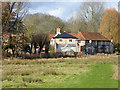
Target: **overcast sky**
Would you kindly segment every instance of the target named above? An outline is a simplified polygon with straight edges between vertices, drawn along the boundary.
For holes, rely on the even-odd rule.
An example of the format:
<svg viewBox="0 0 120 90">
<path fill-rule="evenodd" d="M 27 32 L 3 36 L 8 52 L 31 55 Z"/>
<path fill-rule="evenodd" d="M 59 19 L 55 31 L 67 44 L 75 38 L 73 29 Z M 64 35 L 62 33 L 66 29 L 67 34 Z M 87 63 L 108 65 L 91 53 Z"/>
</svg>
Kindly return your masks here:
<svg viewBox="0 0 120 90">
<path fill-rule="evenodd" d="M 82 2 L 31 2 L 30 1 L 31 5 L 29 12 L 30 14 L 39 13 L 43 13 L 52 15 L 58 17 L 63 20 L 66 21 L 73 15 L 74 15 L 74 14 L 76 10 L 80 5 Z M 105 2 L 105 8 L 116 8 L 117 11 L 118 9 L 118 3 L 116 2 Z"/>
</svg>

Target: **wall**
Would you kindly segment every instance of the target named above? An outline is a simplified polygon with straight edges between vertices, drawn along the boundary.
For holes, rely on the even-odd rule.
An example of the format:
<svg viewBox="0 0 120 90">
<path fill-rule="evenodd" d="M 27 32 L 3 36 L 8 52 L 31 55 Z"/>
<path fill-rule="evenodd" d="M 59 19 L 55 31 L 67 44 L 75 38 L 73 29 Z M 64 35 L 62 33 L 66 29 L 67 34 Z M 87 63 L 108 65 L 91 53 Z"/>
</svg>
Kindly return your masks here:
<svg viewBox="0 0 120 90">
<path fill-rule="evenodd" d="M 82 46 L 82 52 L 85 52 L 89 54 L 102 53 L 113 53 L 113 47 L 114 47 L 112 43 L 113 42 L 107 41 L 92 41 L 92 43 L 89 43 L 89 41 L 86 41 L 86 45 L 84 46 Z"/>
<path fill-rule="evenodd" d="M 69 39 L 65 38 L 67 39 L 63 38 L 65 39 L 61 38 L 56 38 L 58 39 L 55 39 L 56 44 L 57 42 L 56 48 L 57 46 L 57 52 L 70 52 L 71 51 L 76 52 L 76 39 L 67 38 Z M 73 40 L 71 42 L 68 40 Z M 63 41 L 60 41 L 61 40 Z"/>
</svg>

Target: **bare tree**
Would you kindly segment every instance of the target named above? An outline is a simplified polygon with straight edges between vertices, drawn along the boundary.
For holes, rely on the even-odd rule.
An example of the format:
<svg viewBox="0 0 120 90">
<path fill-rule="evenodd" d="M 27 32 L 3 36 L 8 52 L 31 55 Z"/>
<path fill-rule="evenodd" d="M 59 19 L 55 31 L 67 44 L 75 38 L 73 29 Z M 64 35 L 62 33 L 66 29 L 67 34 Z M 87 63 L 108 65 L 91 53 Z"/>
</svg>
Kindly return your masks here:
<svg viewBox="0 0 120 90">
<path fill-rule="evenodd" d="M 29 7 L 29 3 L 25 2 L 14 2 L 10 1 L 12 2 L 2 2 L 2 26 L 3 30 L 2 28 L 3 32 L 7 32 L 17 24 L 18 25 L 22 22 L 27 12 Z M 11 21 L 12 23 L 12 25 L 13 27 L 9 27 L 11 26 Z"/>
<path fill-rule="evenodd" d="M 104 12 L 104 3 L 98 2 L 83 2 L 79 7 L 76 12 L 76 19 L 75 19 L 73 24 L 74 28 L 78 31 L 78 30 L 81 31 L 97 32 L 99 31 L 100 25 L 101 20 Z"/>
<path fill-rule="evenodd" d="M 33 45 L 35 50 L 34 54 L 36 54 L 36 50 L 37 46 L 39 46 L 39 50 L 38 53 L 41 54 L 41 52 L 44 46 L 45 46 L 45 53 L 48 54 L 49 46 L 49 40 L 48 33 L 42 32 L 38 32 L 34 34 L 33 33 L 31 40 L 32 40 L 31 43 L 31 51 L 32 51 L 32 49 Z M 32 52 L 31 52 L 31 53 L 32 53 Z"/>
<path fill-rule="evenodd" d="M 3 35 L 5 33 L 9 34 L 10 38 L 9 36 L 9 39 L 11 42 L 9 42 L 7 43 L 11 45 L 12 42 L 12 40 L 10 40 L 11 34 L 14 33 L 18 33 L 16 34 L 23 32 L 21 33 L 25 33 L 22 31 L 26 28 L 25 27 L 23 23 L 23 20 L 27 12 L 29 7 L 29 3 L 25 2 L 17 2 L 12 1 L 8 2 L 2 2 L 2 31 Z M 17 53 L 18 44 L 17 46 L 18 42 L 17 44 L 18 40 L 16 38 L 14 41 L 16 42 L 15 49 Z M 17 36 L 20 38 L 18 34 Z M 21 40 L 23 38 L 22 36 Z M 5 47 L 4 45 L 3 47 Z M 14 52 L 13 53 L 14 55 Z"/>
</svg>

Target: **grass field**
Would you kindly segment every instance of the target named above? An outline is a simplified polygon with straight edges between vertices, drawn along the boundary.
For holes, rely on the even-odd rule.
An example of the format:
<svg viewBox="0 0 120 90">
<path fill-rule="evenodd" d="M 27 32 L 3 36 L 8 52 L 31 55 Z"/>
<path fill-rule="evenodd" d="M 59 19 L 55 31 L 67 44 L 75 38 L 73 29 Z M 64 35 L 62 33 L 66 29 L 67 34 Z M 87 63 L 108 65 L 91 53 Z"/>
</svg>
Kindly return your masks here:
<svg viewBox="0 0 120 90">
<path fill-rule="evenodd" d="M 106 55 L 100 56 L 94 55 L 96 56 L 91 56 L 79 58 L 70 58 L 46 59 L 27 60 L 20 60 L 16 59 L 12 60 L 3 60 L 2 64 L 2 87 L 5 88 L 117 88 L 118 86 L 118 73 L 117 69 L 118 61 L 118 56 L 114 55 Z"/>
</svg>

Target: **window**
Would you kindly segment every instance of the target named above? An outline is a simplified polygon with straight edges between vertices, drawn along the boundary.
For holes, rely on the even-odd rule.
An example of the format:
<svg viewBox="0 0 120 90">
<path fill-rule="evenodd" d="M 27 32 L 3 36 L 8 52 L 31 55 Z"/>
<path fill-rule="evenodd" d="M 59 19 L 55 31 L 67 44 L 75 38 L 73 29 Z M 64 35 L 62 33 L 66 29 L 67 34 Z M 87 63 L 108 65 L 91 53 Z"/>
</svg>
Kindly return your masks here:
<svg viewBox="0 0 120 90">
<path fill-rule="evenodd" d="M 103 41 L 101 41 L 101 45 L 103 45 Z"/>
<path fill-rule="evenodd" d="M 89 42 L 88 39 L 87 41 L 86 39 L 86 46 Z"/>
<path fill-rule="evenodd" d="M 78 42 L 79 43 L 81 43 L 80 39 Z"/>
<path fill-rule="evenodd" d="M 72 42 L 72 39 L 69 39 L 69 42 Z"/>
<path fill-rule="evenodd" d="M 97 41 L 95 41 L 95 45 L 97 45 Z"/>
<path fill-rule="evenodd" d="M 62 39 L 59 39 L 60 42 L 62 42 Z"/>
<path fill-rule="evenodd" d="M 105 45 L 108 45 L 108 43 L 109 42 L 105 41 Z"/>
</svg>

